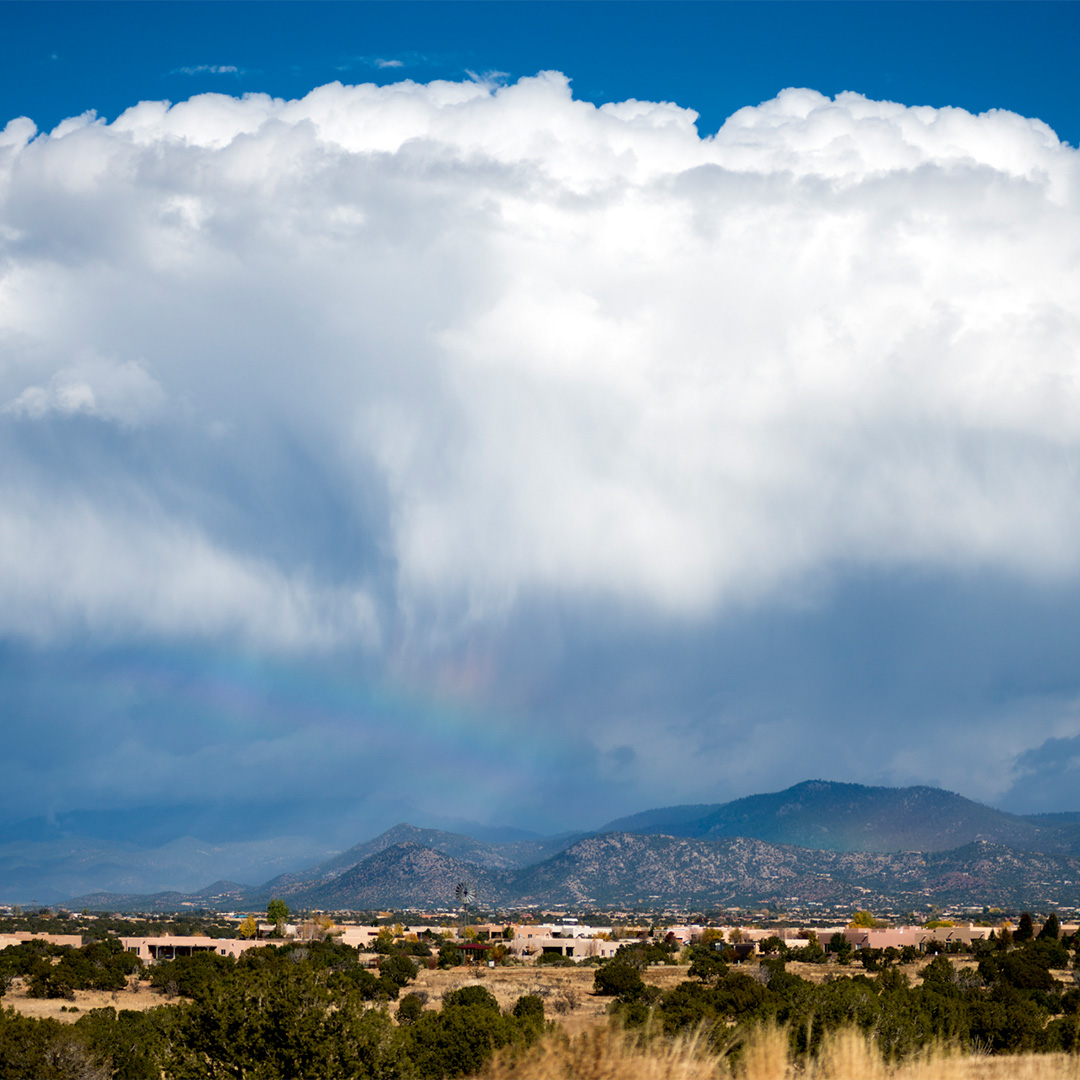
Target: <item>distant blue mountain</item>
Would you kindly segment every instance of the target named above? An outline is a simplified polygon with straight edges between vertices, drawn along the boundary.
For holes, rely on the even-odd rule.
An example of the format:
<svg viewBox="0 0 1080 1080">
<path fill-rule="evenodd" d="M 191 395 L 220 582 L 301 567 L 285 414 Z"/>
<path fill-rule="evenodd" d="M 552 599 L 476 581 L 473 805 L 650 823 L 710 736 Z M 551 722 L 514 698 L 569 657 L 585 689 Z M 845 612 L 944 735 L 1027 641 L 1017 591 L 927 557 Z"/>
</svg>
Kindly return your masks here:
<svg viewBox="0 0 1080 1080">
<path fill-rule="evenodd" d="M 304 831 L 297 823 L 296 807 L 287 805 L 245 806 L 241 813 L 236 804 L 222 801 L 193 804 L 179 804 L 107 810 L 76 810 L 0 824 L 0 843 L 25 842 L 44 843 L 81 838 L 132 846 L 136 848 L 159 847 L 186 836 L 195 836 L 213 845 L 263 840 Z"/>
<path fill-rule="evenodd" d="M 707 839 L 743 837 L 813 849 L 847 852 L 947 851 L 978 840 L 1022 850 L 1067 855 L 1080 854 L 1080 813 L 1020 816 L 997 810 L 941 789 L 923 786 L 895 788 L 812 780 L 775 793 L 756 795 L 720 804 L 685 805 L 650 810 L 609 822 L 597 832 L 619 832 Z"/>
<path fill-rule="evenodd" d="M 518 897 L 541 903 L 570 894 L 552 884 L 564 871 L 572 876 L 587 867 L 592 884 L 583 896 L 616 898 L 629 877 L 603 883 L 603 858 L 597 863 L 588 852 L 638 851 L 619 872 L 632 875 L 635 861 L 651 866 L 647 852 L 678 851 L 691 860 L 718 858 L 796 864 L 811 875 L 822 870 L 809 854 L 853 856 L 842 864 L 854 890 L 858 873 L 871 873 L 858 857 L 918 852 L 923 855 L 968 852 L 958 863 L 942 863 L 941 873 L 971 877 L 967 892 L 975 900 L 981 887 L 974 869 L 992 847 L 999 866 L 984 883 L 989 895 L 1016 898 L 1060 877 L 1063 890 L 1080 877 L 1080 812 L 1026 816 L 1005 813 L 941 789 L 928 787 L 891 788 L 813 780 L 779 791 L 716 804 L 695 804 L 654 809 L 614 821 L 592 832 L 541 838 L 519 830 L 461 824 L 470 834 L 401 824 L 340 853 L 312 839 L 282 837 L 215 845 L 184 838 L 150 850 L 138 845 L 80 839 L 0 842 L 0 901 L 121 892 L 127 902 L 144 893 L 193 889 L 214 878 L 265 883 L 246 890 L 247 901 L 260 907 L 270 895 L 286 897 L 290 902 L 375 904 L 381 894 L 386 904 L 431 898 L 456 874 L 475 877 L 490 899 Z M 908 888 L 897 878 L 906 857 L 883 864 L 874 888 L 897 896 Z M 754 873 L 731 870 L 744 885 L 723 884 L 743 896 L 762 895 Z M 1010 884 L 1006 850 L 1014 853 L 1026 869 Z M 687 873 L 669 895 L 692 896 L 693 873 Z M 729 843 L 737 839 L 772 845 L 768 852 Z M 668 839 L 706 842 L 704 847 L 668 844 Z M 585 840 L 624 837 L 622 841 L 590 846 Z M 640 847 L 638 837 L 657 841 Z M 76 827 L 79 819 L 57 821 Z M 809 889 L 807 877 L 796 891 Z"/>
</svg>

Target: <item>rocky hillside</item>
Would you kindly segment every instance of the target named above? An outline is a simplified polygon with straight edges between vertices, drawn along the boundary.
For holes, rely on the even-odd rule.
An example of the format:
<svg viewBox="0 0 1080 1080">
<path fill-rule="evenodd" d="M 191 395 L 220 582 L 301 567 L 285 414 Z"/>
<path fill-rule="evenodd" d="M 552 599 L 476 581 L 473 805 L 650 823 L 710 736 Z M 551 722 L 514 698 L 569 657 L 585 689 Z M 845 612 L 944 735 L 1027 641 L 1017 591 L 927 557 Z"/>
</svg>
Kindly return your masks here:
<svg viewBox="0 0 1080 1080">
<path fill-rule="evenodd" d="M 346 871 L 334 880 L 295 895 L 296 902 L 323 909 L 440 908 L 452 909 L 456 906 L 455 889 L 459 882 L 469 882 L 483 904 L 504 903 L 514 894 L 513 873 L 459 860 L 413 842 L 406 842 L 389 847 Z"/>
<path fill-rule="evenodd" d="M 293 893 L 292 903 L 322 908 L 453 907 L 455 883 L 467 879 L 477 890 L 481 906 L 630 906 L 646 908 L 674 905 L 705 908 L 739 905 L 807 903 L 924 907 L 928 903 L 1051 907 L 1080 904 L 1080 858 L 1024 853 L 980 840 L 947 853 L 838 853 L 740 838 L 710 840 L 611 833 L 582 839 L 546 861 L 520 869 L 491 868 L 455 858 L 411 842 L 390 846 L 327 882 L 314 883 Z"/>
<path fill-rule="evenodd" d="M 671 903 L 702 907 L 767 903 L 782 906 L 793 901 L 888 906 L 921 906 L 927 902 L 1000 905 L 1037 904 L 1052 906 L 1080 903 L 1080 858 L 1025 853 L 979 841 L 947 853 L 842 853 L 795 847 L 742 838 L 714 841 L 614 833 L 582 840 L 554 858 L 518 874 L 514 882 L 518 902 L 557 904 L 631 904 L 645 907 Z"/>
<path fill-rule="evenodd" d="M 470 865 L 488 870 L 507 870 L 533 865 L 573 842 L 573 836 L 562 840 L 541 839 L 495 843 L 480 841 L 468 836 L 437 830 L 419 828 L 403 823 L 364 843 L 353 846 L 346 851 L 306 871 L 281 874 L 254 891 L 256 895 L 276 896 L 288 899 L 335 880 L 348 871 L 383 851 L 400 846 L 419 846 Z M 386 906 L 376 902 L 375 907 Z"/>
<path fill-rule="evenodd" d="M 693 838 L 745 837 L 809 848 L 847 852 L 946 851 L 980 840 L 1021 850 L 1080 856 L 1080 824 L 1072 814 L 1024 817 L 1003 812 L 940 789 L 928 787 L 888 788 L 810 780 L 780 792 L 757 795 L 722 804 L 678 806 L 648 811 L 608 823 L 602 831 L 660 834 Z"/>
<path fill-rule="evenodd" d="M 91 895 L 75 898 L 74 905 L 100 907 L 263 906 L 272 895 L 285 898 L 293 907 L 373 909 L 384 908 L 453 908 L 456 882 L 470 880 L 485 906 L 548 905 L 620 905 L 655 907 L 678 904 L 702 908 L 755 904 L 820 903 L 918 907 L 930 902 L 978 905 L 1049 907 L 1080 904 L 1080 823 L 1072 813 L 1031 818 L 1007 814 L 938 789 L 919 787 L 895 789 L 811 781 L 780 792 L 713 805 L 674 807 L 633 815 L 596 834 L 492 843 L 453 833 L 403 824 L 305 871 L 282 873 L 258 888 L 217 890 L 183 897 L 175 892 L 156 897 Z"/>
</svg>

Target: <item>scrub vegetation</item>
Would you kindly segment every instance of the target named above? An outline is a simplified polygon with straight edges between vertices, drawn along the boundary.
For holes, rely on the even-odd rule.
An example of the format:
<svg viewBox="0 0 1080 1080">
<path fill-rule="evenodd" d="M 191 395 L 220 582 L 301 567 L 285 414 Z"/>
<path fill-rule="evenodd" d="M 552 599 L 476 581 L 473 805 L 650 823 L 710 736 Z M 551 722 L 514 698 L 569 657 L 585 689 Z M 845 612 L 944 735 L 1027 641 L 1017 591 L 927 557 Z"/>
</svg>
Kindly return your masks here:
<svg viewBox="0 0 1080 1080">
<path fill-rule="evenodd" d="M 730 1052 L 722 1056 L 716 1053 L 707 1027 L 673 1038 L 636 1034 L 614 1026 L 594 1029 L 572 1040 L 551 1031 L 524 1054 L 500 1054 L 482 1075 L 483 1080 L 628 1080 L 861 1080 L 1079 1080 L 1080 1058 L 1068 1055 L 1022 1055 L 999 1057 L 963 1053 L 954 1046 L 936 1044 L 900 1063 L 888 1061 L 872 1038 L 849 1026 L 831 1033 L 817 1056 L 808 1060 L 792 1054 L 790 1031 L 765 1024 L 730 1040 Z"/>
<path fill-rule="evenodd" d="M 93 942 L 79 949 L 32 943 L 0 951 L 0 989 L 16 980 L 32 994 L 72 1001 L 80 989 L 150 982 L 162 996 L 160 1006 L 143 1011 L 109 1007 L 90 1010 L 71 1024 L 0 1010 L 0 1075 L 7 1080 L 164 1080 L 184 1078 L 415 1080 L 477 1076 L 490 1078 L 579 1077 L 583 1080 L 721 1077 L 773 1080 L 796 1076 L 826 1080 L 873 1078 L 1080 1077 L 1080 988 L 1075 983 L 1077 940 L 1056 937 L 1057 921 L 1049 919 L 1042 935 L 991 939 L 960 964 L 949 954 L 925 959 L 915 977 L 886 951 L 826 956 L 807 966 L 824 975 L 816 982 L 790 971 L 782 949 L 755 962 L 707 943 L 688 948 L 684 979 L 670 965 L 649 969 L 668 943 L 629 943 L 609 962 L 577 971 L 582 988 L 592 979 L 592 1001 L 605 1003 L 607 1014 L 572 1036 L 554 1017 L 575 1013 L 581 1003 L 531 992 L 500 1000 L 485 984 L 497 975 L 485 968 L 440 972 L 434 943 L 411 942 L 411 952 L 388 940 L 368 956 L 330 940 L 251 949 L 236 960 L 208 951 L 145 969 L 115 941 Z M 448 979 L 454 985 L 434 1003 L 426 979 Z M 540 980 L 540 969 L 518 968 L 527 979 Z M 659 970 L 673 975 L 656 985 Z"/>
</svg>

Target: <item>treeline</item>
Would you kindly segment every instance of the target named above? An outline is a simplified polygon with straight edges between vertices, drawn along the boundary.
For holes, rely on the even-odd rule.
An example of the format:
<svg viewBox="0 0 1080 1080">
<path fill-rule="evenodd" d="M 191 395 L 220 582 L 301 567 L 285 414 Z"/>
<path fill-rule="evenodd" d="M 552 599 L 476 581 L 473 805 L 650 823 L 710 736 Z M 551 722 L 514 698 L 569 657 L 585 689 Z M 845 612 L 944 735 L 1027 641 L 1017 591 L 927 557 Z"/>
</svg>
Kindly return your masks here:
<svg viewBox="0 0 1080 1080">
<path fill-rule="evenodd" d="M 234 937 L 236 933 L 235 921 L 211 913 L 193 914 L 180 914 L 157 918 L 125 917 L 113 914 L 72 913 L 64 911 L 53 912 L 49 909 L 36 909 L 29 912 L 0 917 L 0 934 L 27 933 L 78 934 L 91 939 L 113 936 L 142 937 L 163 935 L 184 936 L 203 935 L 218 938 Z"/>
<path fill-rule="evenodd" d="M 684 1034 L 705 1025 L 717 1033 L 717 1047 L 730 1045 L 731 1025 L 777 1024 L 789 1031 L 793 1056 L 816 1055 L 827 1035 L 852 1026 L 871 1036 L 887 1059 L 901 1060 L 935 1042 L 949 1042 L 971 1051 L 1002 1053 L 1027 1052 L 1080 1052 L 1080 988 L 1077 984 L 1077 940 L 1059 940 L 1056 919 L 1037 937 L 1021 937 L 1019 944 L 1009 934 L 974 945 L 975 967 L 958 967 L 944 951 L 921 969 L 921 984 L 915 987 L 898 965 L 905 959 L 900 950 L 857 950 L 864 972 L 839 974 L 815 984 L 787 970 L 788 956 L 765 957 L 753 965 L 735 965 L 735 954 L 700 945 L 690 948 L 690 979 L 667 991 L 645 984 L 631 949 L 597 970 L 594 977 L 595 992 L 614 997 L 613 1012 L 630 1028 L 659 1024 L 668 1036 Z M 1073 966 L 1067 983 L 1053 973 Z M 824 963 L 827 955 L 815 945 L 812 958 Z M 842 963 L 852 955 L 845 950 L 835 957 Z"/>
<path fill-rule="evenodd" d="M 126 951 L 117 939 L 111 938 L 87 944 L 80 948 L 60 946 L 41 940 L 35 940 L 0 950 L 0 995 L 6 993 L 15 977 L 23 978 L 29 996 L 44 998 L 61 998 L 74 999 L 74 991 L 81 990 L 117 991 L 128 987 L 128 977 L 143 967 L 138 957 Z"/>
<path fill-rule="evenodd" d="M 0 1076 L 8 1080 L 165 1080 L 315 1078 L 334 1080 L 431 1080 L 476 1075 L 502 1047 L 514 1053 L 533 1044 L 545 1028 L 544 1003 L 539 996 L 523 996 L 505 1012 L 480 982 L 445 995 L 440 1010 L 429 1009 L 423 993 L 410 989 L 421 964 L 449 963 L 457 949 L 437 939 L 400 942 L 390 932 L 376 942 L 375 967 L 366 966 L 357 950 L 328 940 L 256 948 L 235 959 L 206 951 L 143 970 L 168 1004 L 143 1012 L 109 1008 L 92 1010 L 69 1026 L 0 1009 Z M 1080 987 L 1076 986 L 1077 940 L 1060 940 L 1056 920 L 1049 920 L 1039 936 L 1021 931 L 974 944 L 974 956 L 961 967 L 945 953 L 927 961 L 915 986 L 901 967 L 903 952 L 834 952 L 824 982 L 813 983 L 788 970 L 791 954 L 769 941 L 775 955 L 748 960 L 727 943 L 692 945 L 687 980 L 665 992 L 642 978 L 646 966 L 678 956 L 675 940 L 630 941 L 594 971 L 594 992 L 610 999 L 610 1013 L 628 1029 L 670 1037 L 710 1030 L 716 1054 L 738 1053 L 739 1031 L 773 1023 L 788 1033 L 793 1060 L 816 1056 L 834 1032 L 854 1027 L 870 1037 L 888 1058 L 899 1061 L 940 1040 L 982 1052 L 1080 1051 Z M 78 988 L 119 989 L 142 965 L 114 941 L 67 949 L 35 943 L 0 951 L 0 989 L 18 975 L 34 993 L 71 999 Z"/>
<path fill-rule="evenodd" d="M 544 1029 L 543 1000 L 525 995 L 505 1015 L 487 989 L 475 984 L 445 995 L 440 1011 L 426 1009 L 422 993 L 401 994 L 419 971 L 410 955 L 400 950 L 382 954 L 374 971 L 362 965 L 357 950 L 328 941 L 302 945 L 270 946 L 247 951 L 237 960 L 207 951 L 154 966 L 150 980 L 165 994 L 190 998 L 146 1011 L 94 1009 L 71 1025 L 19 1016 L 13 1009 L 0 1010 L 0 1075 L 6 1080 L 142 1080 L 242 1077 L 246 1080 L 280 1080 L 285 1077 L 336 1080 L 416 1080 L 427 1077 L 459 1077 L 477 1072 L 500 1047 L 531 1044 Z M 45 961 L 104 980 L 116 953 L 106 957 L 96 945 L 54 954 Z M 20 945 L 17 959 L 0 953 L 7 968 L 32 979 L 41 973 Z M 396 1021 L 384 1005 L 399 999 Z"/>
</svg>

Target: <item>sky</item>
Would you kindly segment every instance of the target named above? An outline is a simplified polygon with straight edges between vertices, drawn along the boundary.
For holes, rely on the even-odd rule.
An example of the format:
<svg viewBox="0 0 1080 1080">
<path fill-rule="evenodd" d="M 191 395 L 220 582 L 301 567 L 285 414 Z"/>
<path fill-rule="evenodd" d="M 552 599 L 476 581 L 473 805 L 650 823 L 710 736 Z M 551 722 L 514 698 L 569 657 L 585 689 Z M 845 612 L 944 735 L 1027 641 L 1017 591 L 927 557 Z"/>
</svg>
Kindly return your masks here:
<svg viewBox="0 0 1080 1080">
<path fill-rule="evenodd" d="M 63 830 L 156 843 L 187 834 L 213 841 L 295 834 L 356 843 L 395 823 L 510 826 L 545 833 L 587 828 L 654 806 L 727 800 L 816 778 L 889 785 L 933 784 L 1017 813 L 1080 810 L 1080 83 L 1080 7 L 1073 3 L 87 3 L 4 3 L 0 51 L 0 837 Z"/>
</svg>

